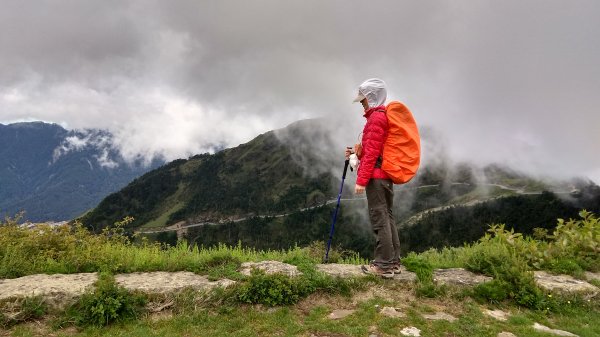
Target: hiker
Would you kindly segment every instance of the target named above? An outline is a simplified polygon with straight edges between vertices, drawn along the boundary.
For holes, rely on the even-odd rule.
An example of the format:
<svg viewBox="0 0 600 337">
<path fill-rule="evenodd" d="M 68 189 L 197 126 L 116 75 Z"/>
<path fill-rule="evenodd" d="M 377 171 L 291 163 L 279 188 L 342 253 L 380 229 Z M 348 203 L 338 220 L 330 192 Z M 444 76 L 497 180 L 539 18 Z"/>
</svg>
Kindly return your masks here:
<svg viewBox="0 0 600 337">
<path fill-rule="evenodd" d="M 356 195 L 366 192 L 368 205 L 369 217 L 376 241 L 374 253 L 374 258 L 368 266 L 361 266 L 363 272 L 384 277 L 393 277 L 394 272 L 399 273 L 400 269 L 399 261 L 400 251 L 398 234 L 392 212 L 393 200 L 393 182 L 381 168 L 383 147 L 388 131 L 388 122 L 385 104 L 387 93 L 385 82 L 380 79 L 374 78 L 365 81 L 358 87 L 358 95 L 353 102 L 359 102 L 363 105 L 366 122 L 362 134 L 361 143 L 354 146 L 354 151 L 348 147 L 345 152 L 346 160 L 354 152 L 360 161 L 355 188 Z"/>
</svg>

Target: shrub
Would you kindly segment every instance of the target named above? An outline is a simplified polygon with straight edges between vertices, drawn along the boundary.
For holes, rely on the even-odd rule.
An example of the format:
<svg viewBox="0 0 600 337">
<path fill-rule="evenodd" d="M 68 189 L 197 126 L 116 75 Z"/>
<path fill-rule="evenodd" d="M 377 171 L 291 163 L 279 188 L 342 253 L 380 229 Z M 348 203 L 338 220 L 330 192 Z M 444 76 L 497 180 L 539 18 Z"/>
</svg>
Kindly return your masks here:
<svg viewBox="0 0 600 337">
<path fill-rule="evenodd" d="M 467 269 L 494 277 L 494 281 L 479 286 L 474 289 L 476 297 L 494 302 L 498 302 L 507 298 L 512 298 L 519 304 L 529 308 L 538 309 L 542 307 L 543 294 L 536 285 L 531 271 L 526 259 L 519 252 L 532 241 L 524 239 L 520 233 L 515 233 L 504 229 L 504 225 L 492 225 L 489 231 L 492 234 L 487 234 L 472 246 L 472 252 L 466 264 Z"/>
<path fill-rule="evenodd" d="M 113 276 L 106 273 L 101 273 L 98 280 L 95 284 L 95 289 L 93 292 L 84 294 L 80 299 L 67 310 L 67 322 L 71 322 L 81 326 L 104 326 L 114 322 L 136 318 L 141 313 L 146 302 L 145 297 L 141 295 L 129 293 L 126 289 L 116 284 Z"/>
<path fill-rule="evenodd" d="M 413 253 L 412 253 L 402 260 L 402 264 L 410 271 L 414 272 L 417 276 L 417 285 L 416 292 L 417 296 L 432 298 L 446 294 L 446 286 L 437 286 L 433 281 L 433 266 L 424 258 Z"/>
<path fill-rule="evenodd" d="M 425 259 L 411 252 L 408 256 L 402 259 L 402 264 L 410 271 L 414 272 L 417 276 L 418 280 L 422 283 L 428 283 L 433 281 L 433 268 L 431 264 Z"/>
<path fill-rule="evenodd" d="M 582 220 L 575 220 L 571 219 L 565 222 L 563 219 L 558 219 L 558 223 L 552 234 L 547 237 L 551 240 L 544 255 L 548 257 L 543 261 L 547 264 L 557 258 L 570 258 L 584 268 L 594 271 L 600 270 L 600 220 L 592 213 L 583 210 L 579 214 Z"/>
<path fill-rule="evenodd" d="M 480 284 L 474 287 L 473 290 L 474 297 L 481 300 L 485 300 L 490 302 L 496 304 L 509 298 L 510 285 L 504 281 L 496 279 Z"/>
<path fill-rule="evenodd" d="M 253 270 L 252 274 L 246 283 L 239 287 L 238 298 L 240 302 L 254 304 L 258 303 L 272 306 L 294 304 L 317 289 L 306 277 L 298 277 L 292 278 L 282 274 L 266 275 L 263 271 Z"/>
</svg>

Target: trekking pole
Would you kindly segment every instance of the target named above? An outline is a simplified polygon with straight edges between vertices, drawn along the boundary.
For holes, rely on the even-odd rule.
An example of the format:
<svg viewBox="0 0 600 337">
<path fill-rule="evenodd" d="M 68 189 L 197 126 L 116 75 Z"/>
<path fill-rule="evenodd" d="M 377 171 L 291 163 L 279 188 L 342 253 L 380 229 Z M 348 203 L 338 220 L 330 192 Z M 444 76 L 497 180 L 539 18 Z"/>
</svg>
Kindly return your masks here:
<svg viewBox="0 0 600 337">
<path fill-rule="evenodd" d="M 328 263 L 328 256 L 333 236 L 335 224 L 337 217 L 338 211 L 340 206 L 340 202 L 344 184 L 344 182 L 346 175 L 347 169 L 349 165 L 349 159 L 346 159 L 345 162 L 342 178 L 342 180 L 337 200 L 337 203 L 332 222 L 331 226 L 330 231 L 329 239 L 328 239 L 326 251 L 324 259 L 324 263 Z"/>
</svg>

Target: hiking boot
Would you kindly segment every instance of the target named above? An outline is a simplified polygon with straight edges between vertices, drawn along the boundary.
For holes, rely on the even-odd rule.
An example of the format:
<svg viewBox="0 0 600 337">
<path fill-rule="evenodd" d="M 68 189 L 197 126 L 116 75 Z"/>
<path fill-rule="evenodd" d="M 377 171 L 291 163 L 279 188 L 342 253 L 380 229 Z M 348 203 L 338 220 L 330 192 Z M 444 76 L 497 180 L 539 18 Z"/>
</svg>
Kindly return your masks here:
<svg viewBox="0 0 600 337">
<path fill-rule="evenodd" d="M 393 278 L 395 273 L 391 270 L 385 270 L 373 264 L 369 264 L 368 266 L 364 265 L 360 266 L 363 273 L 378 276 L 384 278 Z"/>
</svg>

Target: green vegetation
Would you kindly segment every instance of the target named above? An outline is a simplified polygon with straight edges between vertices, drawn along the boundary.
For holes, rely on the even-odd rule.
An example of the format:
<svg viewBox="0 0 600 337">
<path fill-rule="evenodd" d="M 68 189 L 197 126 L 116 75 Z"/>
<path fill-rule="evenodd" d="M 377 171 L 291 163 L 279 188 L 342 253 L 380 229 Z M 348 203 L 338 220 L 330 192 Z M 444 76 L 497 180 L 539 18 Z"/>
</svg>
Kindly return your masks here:
<svg viewBox="0 0 600 337">
<path fill-rule="evenodd" d="M 85 327 L 78 330 L 55 330 L 50 327 L 43 328 L 38 324 L 22 324 L 13 328 L 8 335 L 13 336 L 121 336 L 125 337 L 144 336 L 302 336 L 318 335 L 363 337 L 373 333 L 382 336 L 398 336 L 404 327 L 416 325 L 424 336 L 472 336 L 495 337 L 500 331 L 509 331 L 519 336 L 544 337 L 550 335 L 533 330 L 531 326 L 536 322 L 555 328 L 569 331 L 583 337 L 592 337 L 600 335 L 599 306 L 593 304 L 571 303 L 559 314 L 507 307 L 500 307 L 512 315 L 507 322 L 501 322 L 483 314 L 485 307 L 468 298 L 457 298 L 450 294 L 434 299 L 409 297 L 407 292 L 411 289 L 390 287 L 386 290 L 390 295 L 383 298 L 379 296 L 359 301 L 356 305 L 351 304 L 355 299 L 342 296 L 313 295 L 293 306 L 265 307 L 258 305 L 234 305 L 223 300 L 222 294 L 213 295 L 185 292 L 176 297 L 171 311 L 163 315 L 142 315 L 140 319 L 100 328 L 95 326 Z M 433 313 L 441 308 L 459 319 L 453 322 L 425 320 L 422 315 Z M 351 315 L 339 320 L 331 320 L 327 317 L 331 311 L 341 307 L 355 307 L 356 311 Z M 377 309 L 385 306 L 398 307 L 407 317 L 391 318 L 380 314 Z"/>
<path fill-rule="evenodd" d="M 148 167 L 140 162 L 126 163 L 118 154 L 116 147 L 104 153 L 108 148 L 94 146 L 101 140 L 106 146 L 111 143 L 112 135 L 108 132 L 95 129 L 81 130 L 67 130 L 58 125 L 41 122 L 23 122 L 0 126 L 1 145 L 0 150 L 0 218 L 25 210 L 27 220 L 35 222 L 51 220 L 55 221 L 71 219 L 80 215 L 97 204 L 110 193 L 117 191 L 142 174 L 157 167 L 159 160 L 155 160 Z M 57 151 L 72 137 L 88 140 L 86 145 L 74 151 L 62 151 L 62 155 L 56 157 Z M 120 165 L 113 168 L 102 167 L 97 159 L 109 155 L 105 159 Z"/>
<path fill-rule="evenodd" d="M 99 272 L 122 273 L 153 271 L 189 271 L 208 275 L 214 278 L 234 276 L 232 271 L 238 268 L 241 262 L 271 260 L 298 262 L 306 260 L 313 264 L 321 262 L 322 252 L 317 256 L 315 246 L 304 248 L 294 247 L 288 250 L 259 250 L 238 246 L 228 246 L 223 244 L 207 248 L 189 245 L 184 241 L 174 246 L 166 246 L 156 242 L 152 243 L 143 240 L 139 243 L 135 243 L 125 234 L 124 227 L 133 220 L 126 218 L 114 226 L 105 228 L 101 234 L 95 236 L 79 223 L 70 227 L 64 226 L 54 228 L 47 226 L 38 226 L 35 231 L 18 226 L 16 219 L 7 219 L 0 226 L 0 278 L 14 278 L 31 274 L 44 273 L 52 274 L 57 273 Z M 356 254 L 351 253 L 331 252 L 331 261 L 346 262 L 363 262 Z"/>
<path fill-rule="evenodd" d="M 426 213 L 415 223 L 409 226 L 401 226 L 399 232 L 402 251 L 410 251 L 421 252 L 433 247 L 434 248 L 452 247 L 476 241 L 485 234 L 489 224 L 502 223 L 507 228 L 526 235 L 532 235 L 535 228 L 541 228 L 551 232 L 556 226 L 556 218 L 577 218 L 580 208 L 576 205 L 583 204 L 589 206 L 588 210 L 596 212 L 600 211 L 600 193 L 592 200 L 580 200 L 580 204 L 565 201 L 550 192 L 544 192 L 539 195 L 522 195 L 505 197 L 471 206 L 454 206 L 444 210 Z"/>
<path fill-rule="evenodd" d="M 283 144 L 275 132 L 268 132 L 245 144 L 213 154 L 203 154 L 194 156 L 187 160 L 177 160 L 137 178 L 122 190 L 108 196 L 93 210 L 82 217 L 82 222 L 97 232 L 103 228 L 127 216 L 131 216 L 136 219 L 127 226 L 134 228 L 142 226 L 169 225 L 183 220 L 194 221 L 201 219 L 210 219 L 217 220 L 229 217 L 247 216 L 249 214 L 277 214 L 296 210 L 305 207 L 323 203 L 331 193 L 332 176 L 328 173 L 314 173 L 307 177 L 301 165 L 294 161 L 292 154 L 294 144 Z M 300 134 L 294 141 L 300 143 L 307 139 Z"/>
<path fill-rule="evenodd" d="M 581 323 L 599 321 L 600 303 L 596 300 L 590 301 L 581 296 L 548 293 L 539 289 L 533 280 L 531 270 L 540 268 L 556 272 L 568 271 L 578 277 L 584 270 L 600 271 L 599 241 L 600 225 L 597 215 L 582 211 L 578 220 L 559 221 L 552 233 L 537 229 L 535 237 L 525 236 L 501 225 L 492 225 L 487 234 L 474 244 L 410 254 L 401 261 L 407 268 L 417 274 L 418 280 L 414 285 L 400 285 L 392 281 L 368 277 L 357 279 L 337 279 L 317 272 L 315 265 L 321 261 L 324 243 L 319 242 L 300 249 L 259 251 L 248 247 L 220 245 L 212 248 L 190 247 L 183 242 L 173 247 L 147 242 L 133 243 L 125 234 L 124 227 L 133 219 L 127 218 L 112 227 L 105 228 L 101 235 L 93 235 L 80 224 L 70 227 L 25 229 L 16 225 L 15 219 L 7 219 L 0 227 L 0 277 L 14 277 L 36 273 L 66 273 L 98 271 L 102 272 L 94 290 L 84 295 L 63 313 L 50 313 L 54 327 L 74 325 L 84 327 L 83 334 L 100 335 L 106 334 L 135 335 L 151 330 L 161 331 L 162 335 L 212 331 L 232 335 L 272 334 L 301 335 L 309 331 L 357 336 L 363 335 L 374 326 L 382 333 L 397 334 L 399 329 L 408 324 L 419 326 L 425 333 L 434 334 L 451 332 L 460 336 L 473 335 L 492 336 L 503 330 L 535 336 L 530 326 L 534 321 L 572 331 L 583 336 L 592 336 L 600 332 L 599 323 Z M 180 294 L 164 295 L 176 317 L 157 322 L 148 319 L 148 304 L 161 300 L 160 296 L 131 293 L 116 285 L 113 273 L 155 270 L 171 271 L 186 270 L 206 275 L 212 279 L 227 278 L 238 280 L 236 285 L 208 293 L 189 291 Z M 375 299 L 359 304 L 357 312 L 344 320 L 332 322 L 324 318 L 331 308 L 330 301 L 345 302 L 356 293 L 374 287 L 385 290 L 392 294 L 404 292 L 404 296 L 418 295 L 406 309 L 407 317 L 395 319 L 381 317 L 373 305 L 402 305 L 402 299 Z M 432 276 L 435 268 L 462 267 L 495 277 L 492 281 L 467 290 L 435 285 Z M 10 327 L 16 335 L 34 335 L 21 323 L 48 314 L 45 305 L 38 297 L 22 300 L 17 315 L 0 315 L 0 322 L 4 328 Z M 298 266 L 303 275 L 294 278 L 278 274 L 268 275 L 255 270 L 250 277 L 237 272 L 242 261 L 280 260 Z M 432 311 L 428 301 L 449 306 L 461 318 L 454 323 L 425 321 L 420 315 Z M 498 306 L 519 312 L 506 323 L 491 321 L 482 315 L 481 306 Z M 359 255 L 334 248 L 330 259 L 345 263 L 366 263 Z M 255 305 L 280 307 L 270 315 L 260 310 L 253 309 Z M 122 323 L 100 330 L 93 326 L 104 326 L 116 322 Z M 304 310 L 305 302 L 318 304 Z"/>
<path fill-rule="evenodd" d="M 134 319 L 140 316 L 146 303 L 146 299 L 144 295 L 140 294 L 133 294 L 129 292 L 124 288 L 117 285 L 112 275 L 105 273 L 101 273 L 97 282 L 96 282 L 94 291 L 86 293 L 67 309 L 63 316 L 57 319 L 54 326 L 61 327 L 72 324 L 80 326 L 105 326 L 112 323 Z"/>
</svg>

